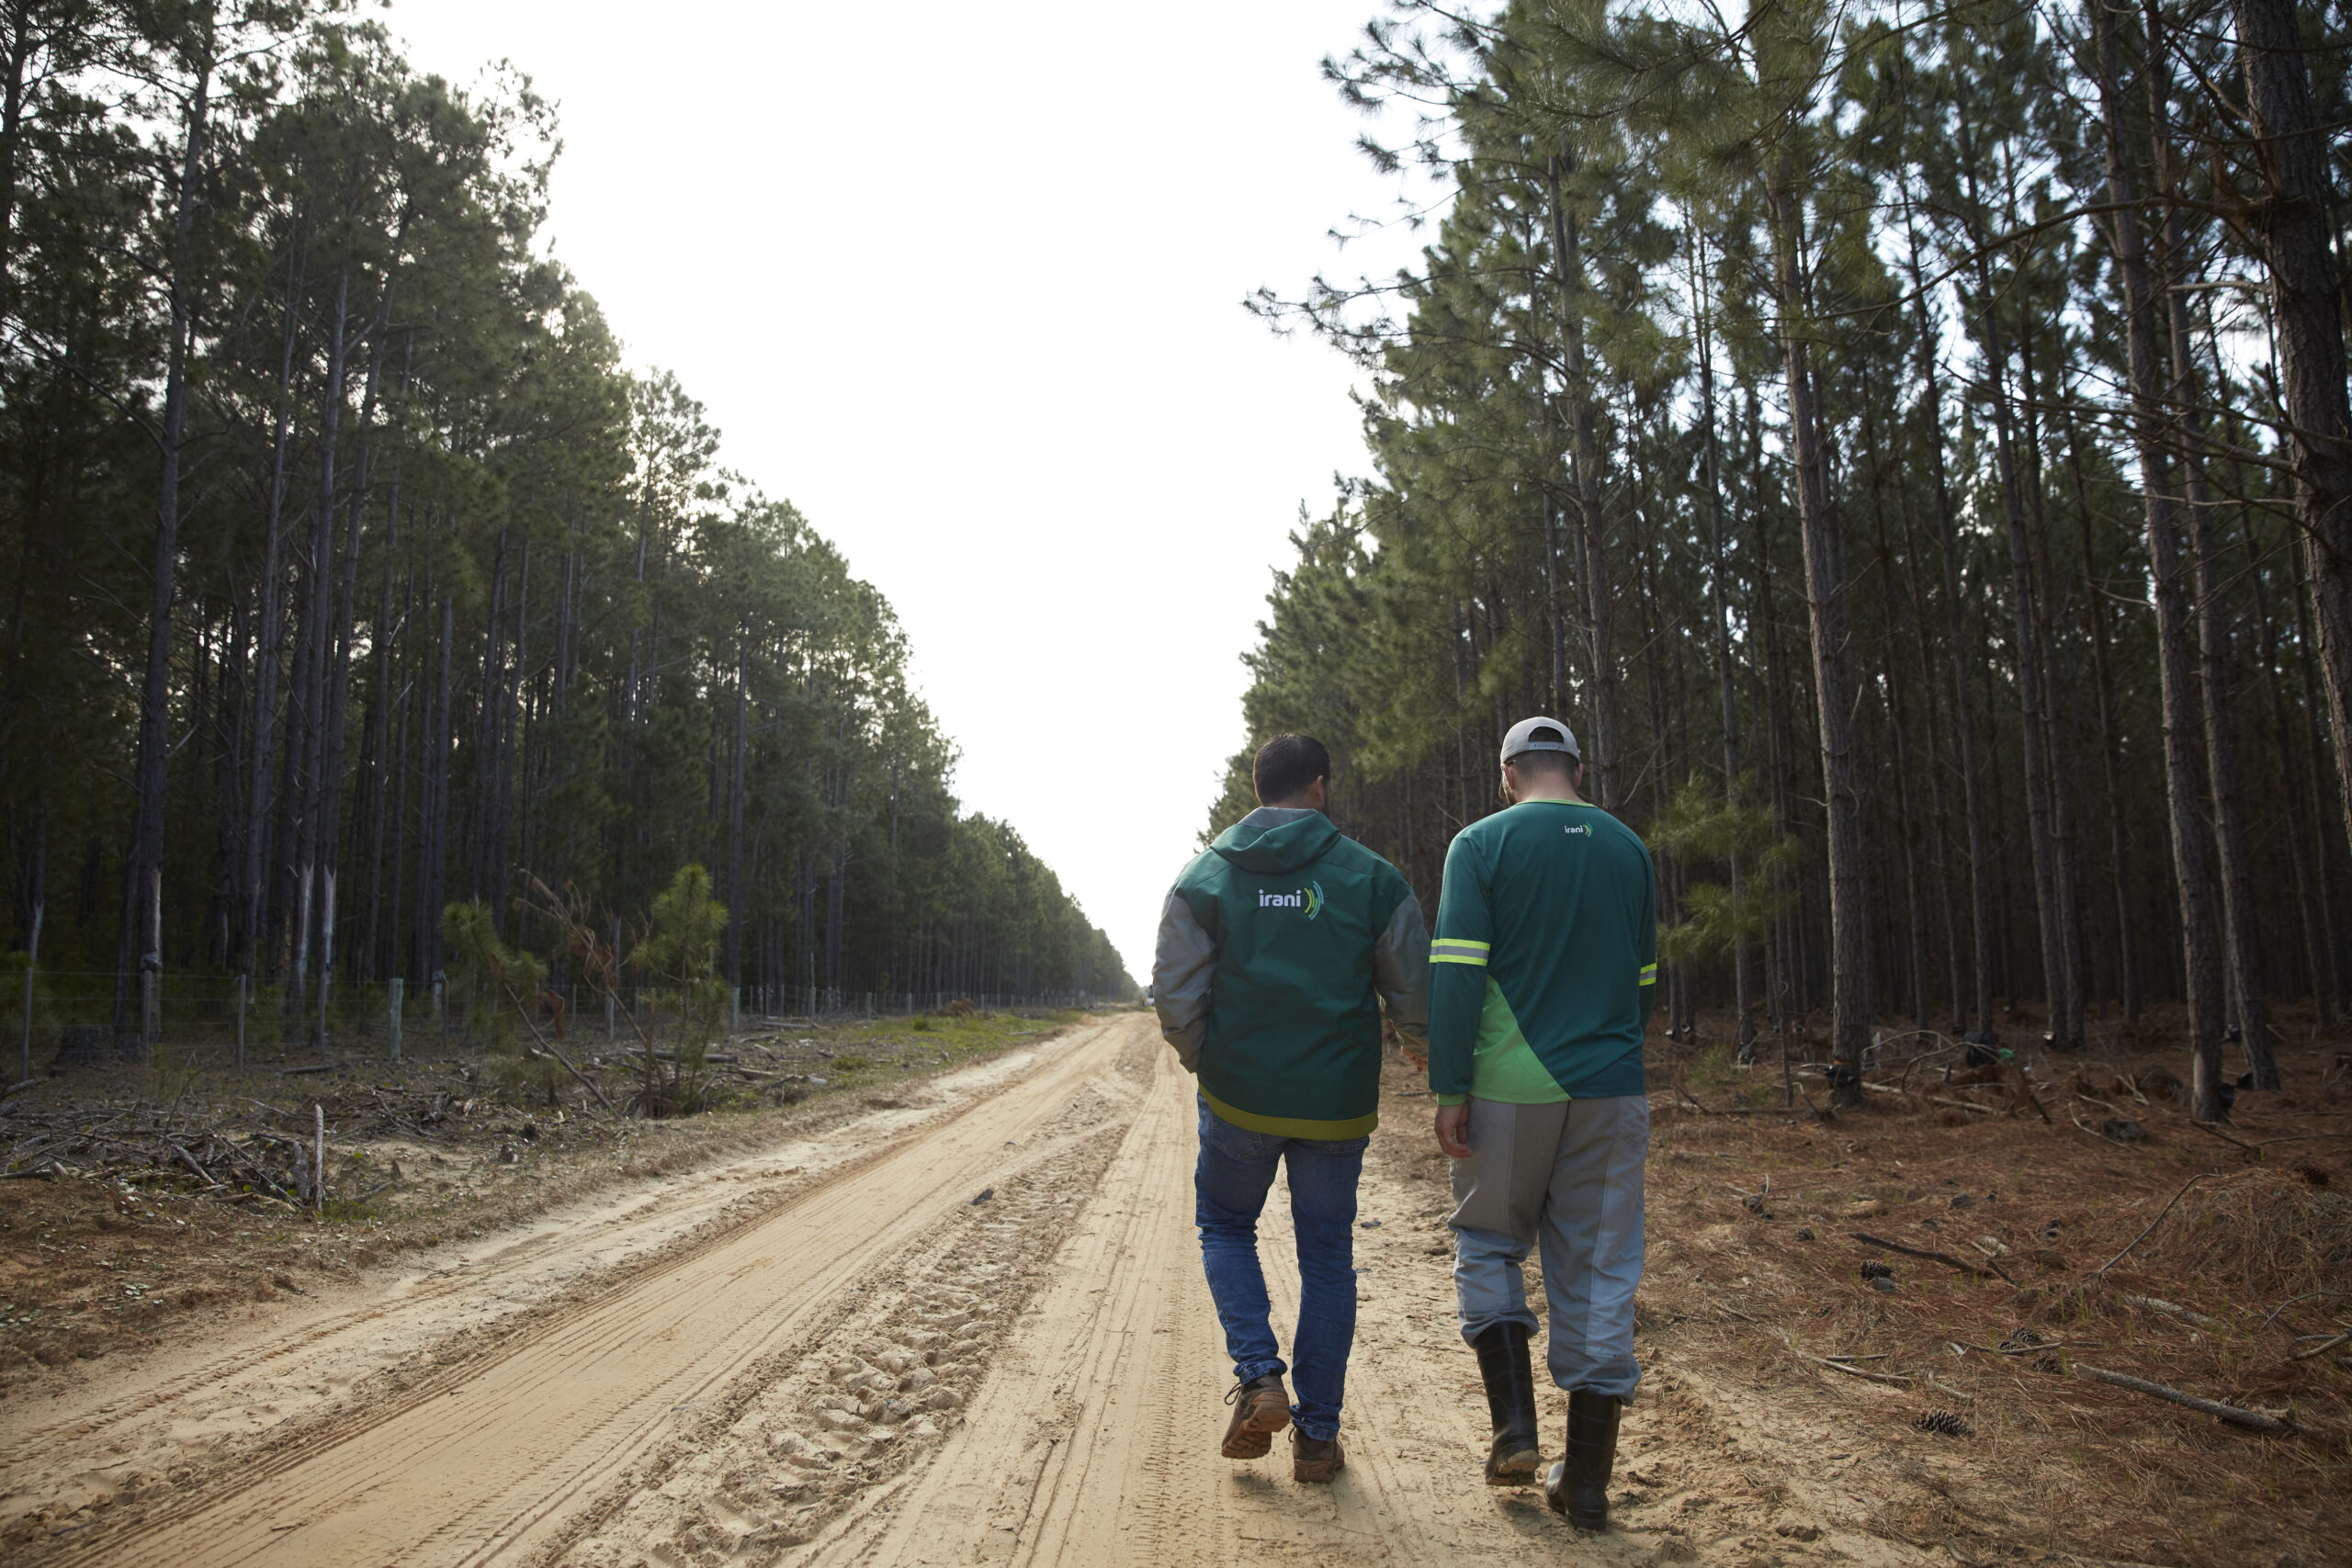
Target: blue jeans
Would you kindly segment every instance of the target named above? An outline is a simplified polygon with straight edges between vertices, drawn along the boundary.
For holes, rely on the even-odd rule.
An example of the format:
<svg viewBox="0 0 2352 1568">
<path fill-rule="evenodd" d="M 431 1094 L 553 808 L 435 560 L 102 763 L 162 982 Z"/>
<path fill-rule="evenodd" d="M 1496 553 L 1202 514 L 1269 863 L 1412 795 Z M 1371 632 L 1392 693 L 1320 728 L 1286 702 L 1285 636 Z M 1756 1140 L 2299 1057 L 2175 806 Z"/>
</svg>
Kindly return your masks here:
<svg viewBox="0 0 2352 1568">
<path fill-rule="evenodd" d="M 1226 1122 L 1200 1103 L 1200 1145 L 1195 1174 L 1196 1209 L 1204 1268 L 1238 1381 L 1247 1382 L 1270 1374 L 1293 1373 L 1294 1423 L 1308 1437 L 1328 1440 L 1337 1436 L 1355 1319 L 1356 1294 L 1352 1251 L 1357 1188 L 1368 1138 L 1318 1140 L 1253 1132 Z M 1302 1286 L 1299 1319 L 1293 1340 L 1293 1362 L 1286 1368 L 1270 1324 L 1270 1303 L 1257 1248 L 1257 1224 L 1279 1162 L 1285 1162 Z"/>
</svg>

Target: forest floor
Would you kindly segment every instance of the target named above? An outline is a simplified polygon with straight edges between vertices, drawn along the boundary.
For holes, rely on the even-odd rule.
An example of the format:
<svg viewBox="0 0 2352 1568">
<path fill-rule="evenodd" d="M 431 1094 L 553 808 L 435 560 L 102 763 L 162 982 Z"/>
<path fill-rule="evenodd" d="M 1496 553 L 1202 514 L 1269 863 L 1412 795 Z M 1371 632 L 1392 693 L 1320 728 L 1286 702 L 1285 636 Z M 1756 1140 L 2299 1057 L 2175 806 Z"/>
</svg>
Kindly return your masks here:
<svg viewBox="0 0 2352 1568">
<path fill-rule="evenodd" d="M 1939 1058 L 1882 1061 L 1861 1108 L 1784 1112 L 1780 1066 L 1738 1068 L 1720 1043 L 1655 1043 L 1649 1239 L 1636 1348 L 1649 1373 L 1625 1424 L 1613 1530 L 1577 1539 L 1528 1491 L 1479 1484 L 1485 1419 L 1474 1361 L 1454 1333 L 1443 1221 L 1449 1199 L 1417 1073 L 1392 1062 L 1361 1200 L 1360 1327 L 1338 1484 L 1294 1485 L 1283 1445 L 1254 1465 L 1217 1458 L 1227 1373 L 1190 1235 L 1191 1087 L 1143 1016 L 1090 1021 L 899 1087 L 761 1113 L 699 1148 L 633 1142 L 601 1185 L 390 1256 L 402 1221 L 287 1221 L 297 1294 L 249 1265 L 243 1296 L 148 1319 L 99 1361 L 31 1362 L 0 1403 L 0 1548 L 15 1562 L 655 1564 L 1425 1562 L 1542 1557 L 1605 1564 L 2124 1562 L 2320 1568 L 2352 1538 L 2352 1356 L 2327 1339 L 2352 1323 L 2352 1092 L 2338 1040 L 2288 1028 L 2285 1093 L 2241 1097 L 2225 1140 L 2188 1123 L 2157 1059 L 2096 1037 L 2093 1055 L 1949 1084 Z M 153 1229 L 206 1228 L 201 1213 L 141 1200 L 100 1235 L 52 1226 L 51 1246 L 96 1251 Z M 2235 1406 L 2260 1433 L 2086 1375 L 2115 1371 Z M 1263 1233 L 1279 1313 L 1296 1303 L 1279 1188 Z M 22 1181 L 0 1190 L 17 1224 L 19 1195 L 81 1185 Z"/>
</svg>

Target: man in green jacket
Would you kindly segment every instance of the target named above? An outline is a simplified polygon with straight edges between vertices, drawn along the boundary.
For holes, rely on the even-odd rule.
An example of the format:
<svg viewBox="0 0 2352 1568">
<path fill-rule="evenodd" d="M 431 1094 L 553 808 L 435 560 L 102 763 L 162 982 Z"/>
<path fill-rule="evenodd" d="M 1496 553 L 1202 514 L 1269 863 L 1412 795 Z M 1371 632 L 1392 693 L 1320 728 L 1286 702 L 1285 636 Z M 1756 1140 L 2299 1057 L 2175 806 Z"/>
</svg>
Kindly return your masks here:
<svg viewBox="0 0 2352 1568">
<path fill-rule="evenodd" d="M 1649 1122 L 1641 1046 L 1655 992 L 1657 938 L 1654 865 L 1639 836 L 1579 796 L 1583 764 L 1568 727 L 1540 715 L 1511 727 L 1501 748 L 1503 794 L 1513 805 L 1463 829 L 1449 846 L 1433 949 L 1429 1073 L 1440 1145 L 1453 1161 L 1455 1278 L 1462 1335 L 1477 1352 L 1494 1427 L 1486 1479 L 1498 1486 L 1528 1483 L 1541 1464 L 1529 1345 L 1536 1322 L 1526 1303 L 1521 1264 L 1539 1238 L 1549 1318 L 1548 1372 L 1569 1395 L 1566 1459 L 1544 1477 L 1545 1500 L 1581 1529 L 1603 1529 L 1620 1415 L 1641 1377 L 1633 1354 L 1634 1296 L 1644 1261 L 1643 1185 Z"/>
<path fill-rule="evenodd" d="M 1382 857 L 1342 835 L 1326 815 L 1330 765 L 1327 750 L 1309 737 L 1284 734 L 1256 753 L 1252 779 L 1261 806 L 1217 838 L 1181 875 L 1165 903 L 1153 970 L 1153 998 L 1163 1033 L 1198 1080 L 1200 1145 L 1195 1174 L 1196 1212 L 1205 1271 L 1234 1367 L 1233 1413 L 1220 1449 L 1226 1458 L 1254 1459 L 1268 1453 L 1273 1432 L 1294 1423 L 1294 1479 L 1329 1483 L 1345 1461 L 1337 1436 L 1357 1303 L 1351 1240 L 1363 1156 L 1377 1117 L 1383 999 L 1401 1038 L 1417 1045 L 1425 1039 L 1427 934 L 1421 909 L 1401 874 Z M 1287 1368 L 1270 1325 L 1270 1303 L 1257 1249 L 1257 1223 L 1278 1164 L 1285 1165 L 1301 1278 L 1300 1314 Z M 1299 1400 L 1293 1405 L 1283 1380 L 1295 1372 Z"/>
</svg>

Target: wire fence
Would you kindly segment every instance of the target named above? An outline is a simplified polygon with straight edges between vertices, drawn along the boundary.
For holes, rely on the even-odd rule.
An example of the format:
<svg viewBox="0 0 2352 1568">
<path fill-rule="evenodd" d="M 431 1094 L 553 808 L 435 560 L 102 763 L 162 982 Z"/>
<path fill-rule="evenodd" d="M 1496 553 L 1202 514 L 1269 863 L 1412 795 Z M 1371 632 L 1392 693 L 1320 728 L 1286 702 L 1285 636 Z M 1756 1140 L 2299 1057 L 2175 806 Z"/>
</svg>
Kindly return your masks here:
<svg viewBox="0 0 2352 1568">
<path fill-rule="evenodd" d="M 405 1055 L 484 1049 L 493 1032 L 481 1026 L 501 1013 L 523 1013 L 526 1031 L 561 1039 L 665 1035 L 686 1018 L 687 1000 L 675 987 L 626 986 L 614 997 L 581 994 L 579 986 L 547 991 L 519 1009 L 454 994 L 446 979 L 412 992 L 402 981 L 291 992 L 234 975 L 18 969 L 0 976 L 0 1030 L 16 1035 L 16 1078 L 29 1081 L 38 1073 L 149 1062 L 159 1050 L 192 1066 L 202 1061 L 242 1069 L 249 1056 L 278 1058 L 300 1050 L 324 1056 L 355 1054 L 397 1060 Z M 725 1027 L 731 1032 L 763 1018 L 840 1021 L 969 1011 L 1077 1010 L 1126 1000 L 1079 990 L 1045 992 L 857 991 L 806 987 L 759 986 L 730 990 Z"/>
<path fill-rule="evenodd" d="M 738 1010 L 768 1016 L 813 1017 L 865 1016 L 868 1018 L 945 1012 L 966 1002 L 975 1010 L 1068 1010 L 1114 1004 L 1114 998 L 1082 990 L 1023 993 L 932 991 L 856 991 L 794 987 L 751 987 L 736 991 Z"/>
</svg>

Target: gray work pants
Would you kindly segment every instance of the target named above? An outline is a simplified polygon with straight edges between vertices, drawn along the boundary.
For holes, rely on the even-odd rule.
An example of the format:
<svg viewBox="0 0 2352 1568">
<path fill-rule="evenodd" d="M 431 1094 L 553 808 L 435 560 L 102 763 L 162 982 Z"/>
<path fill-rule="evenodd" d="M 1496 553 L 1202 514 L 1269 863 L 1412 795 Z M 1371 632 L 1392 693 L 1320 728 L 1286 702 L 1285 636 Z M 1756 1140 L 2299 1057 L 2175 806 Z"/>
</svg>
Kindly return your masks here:
<svg viewBox="0 0 2352 1568">
<path fill-rule="evenodd" d="M 1471 1156 L 1453 1162 L 1454 1272 L 1462 1335 L 1470 1341 L 1498 1321 L 1537 1325 L 1527 1306 L 1521 1265 L 1538 1242 L 1550 1324 L 1546 1360 L 1555 1385 L 1631 1399 L 1642 1373 L 1633 1353 L 1635 1292 L 1644 1264 L 1644 1179 L 1650 1116 L 1646 1096 L 1593 1097 L 1557 1104 L 1525 1105 L 1471 1099 L 1466 1134 Z"/>
</svg>

